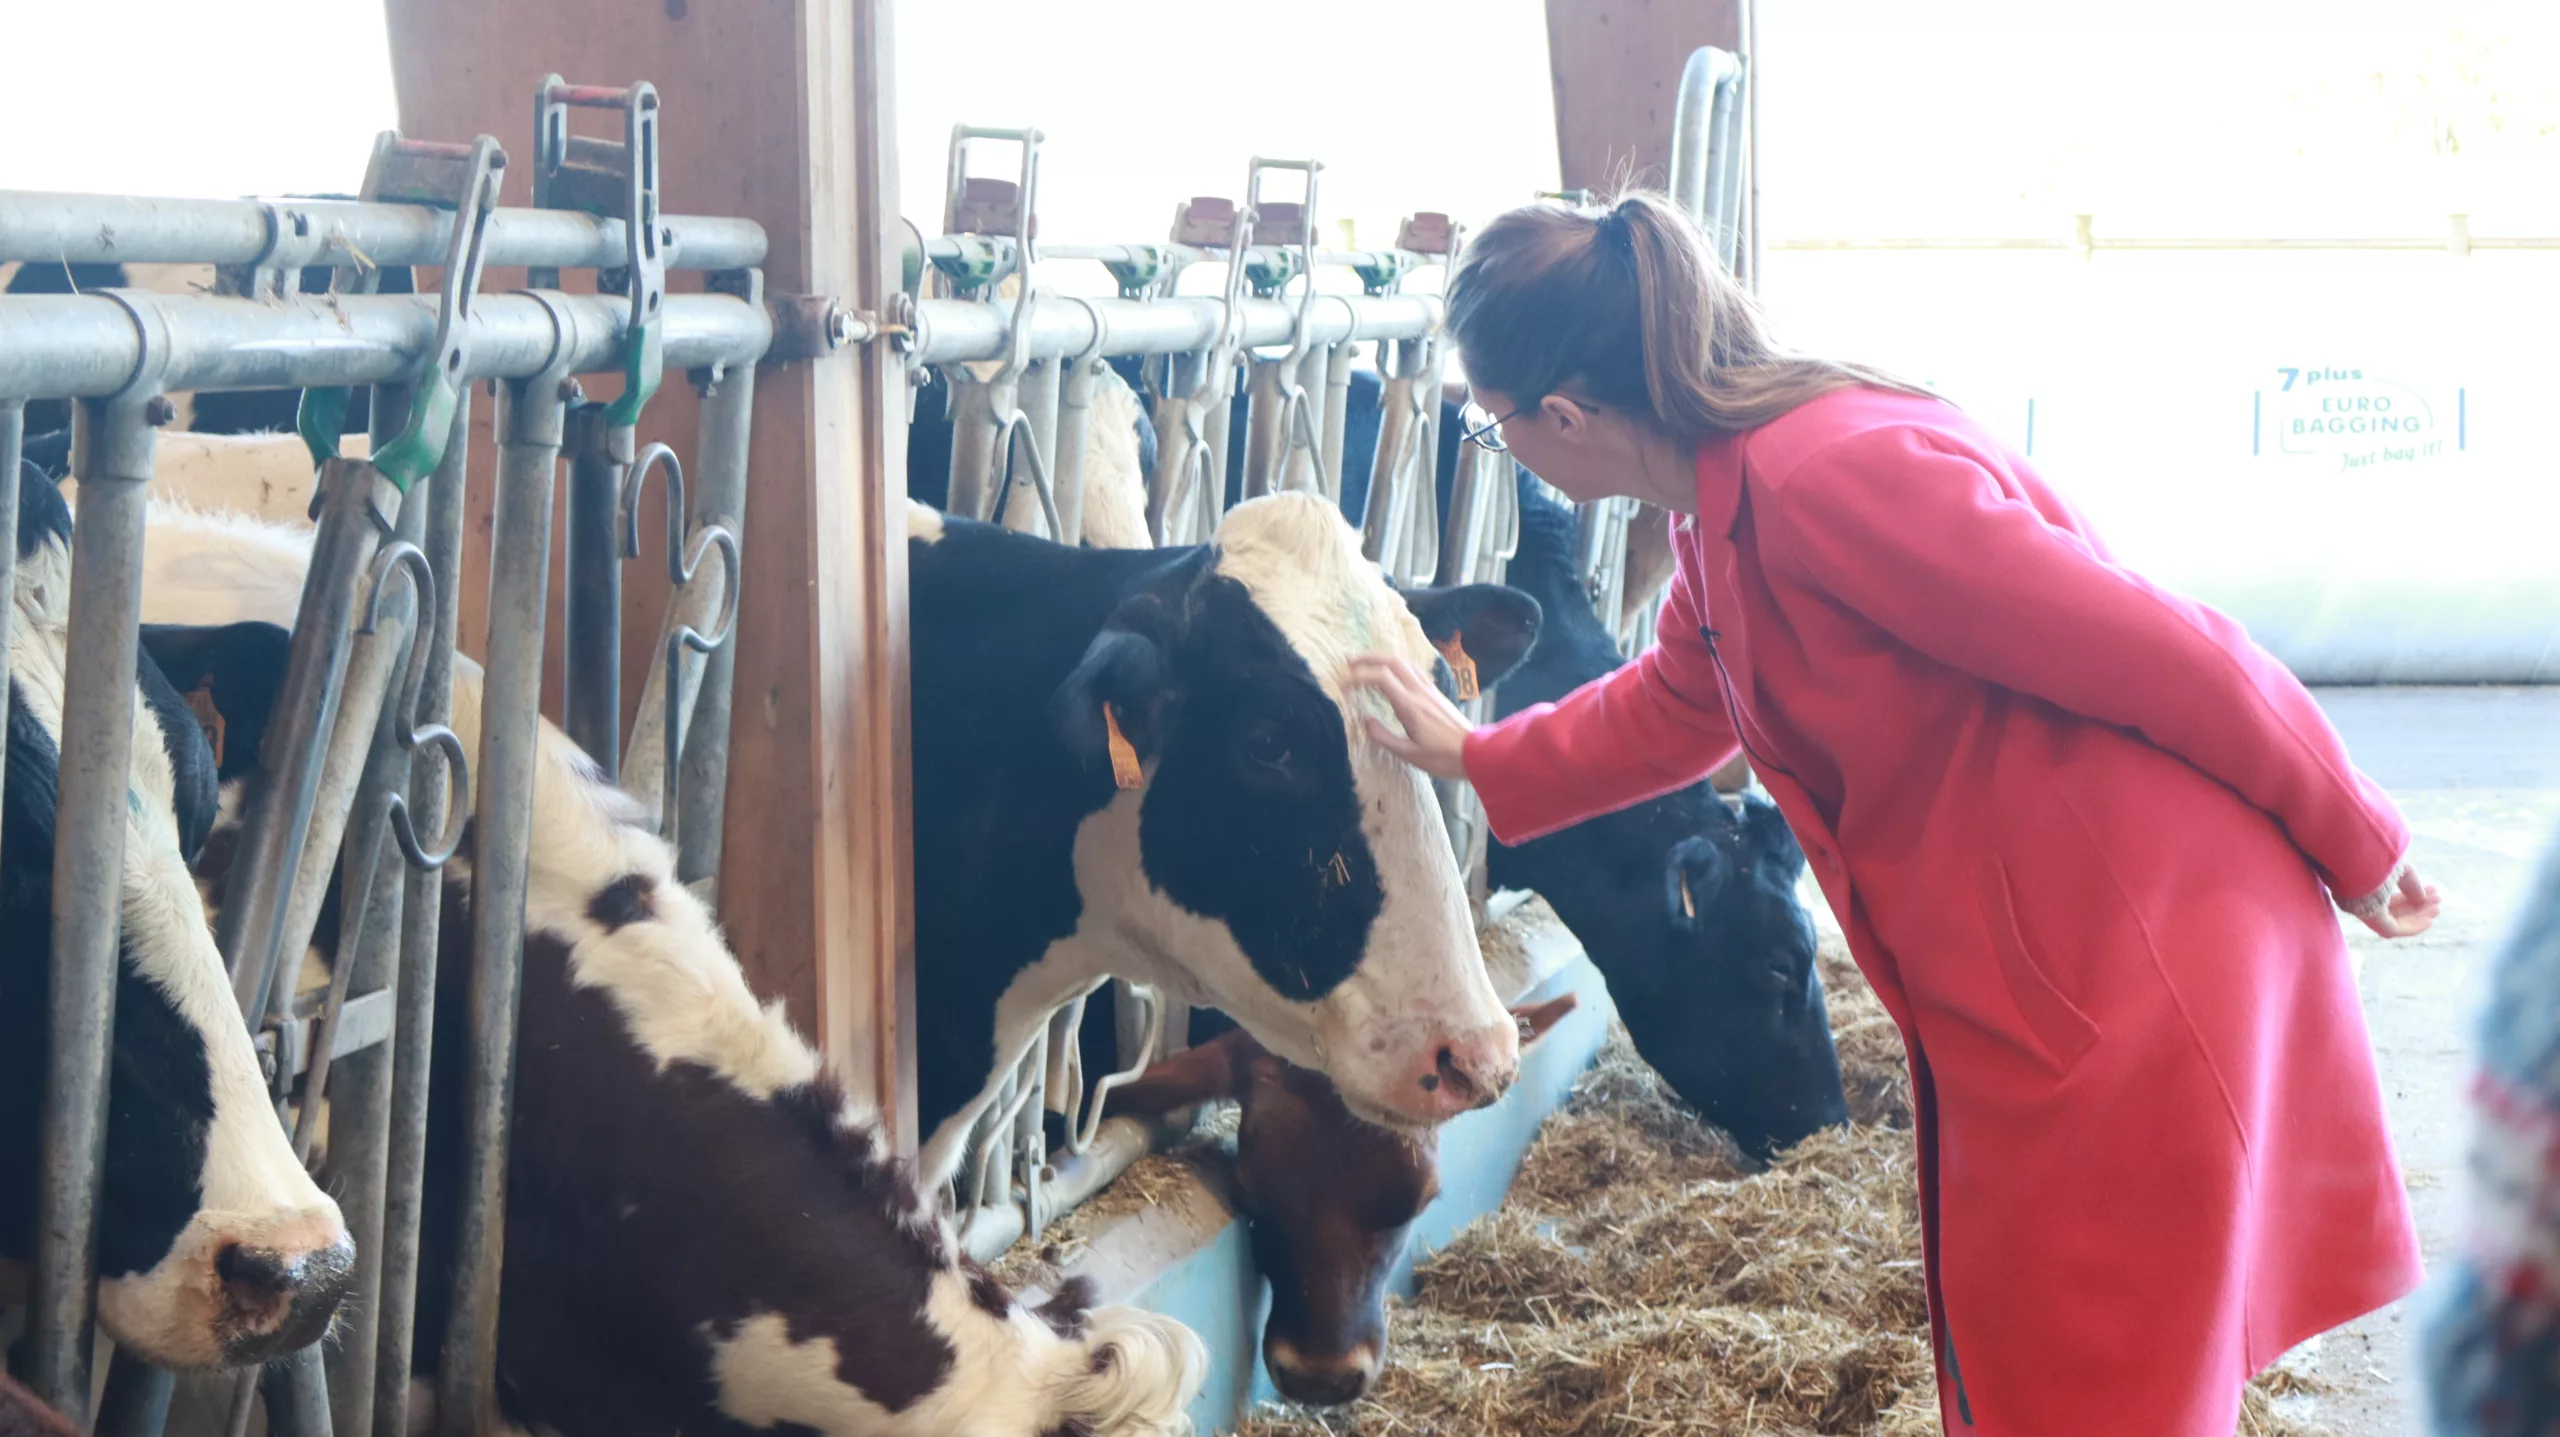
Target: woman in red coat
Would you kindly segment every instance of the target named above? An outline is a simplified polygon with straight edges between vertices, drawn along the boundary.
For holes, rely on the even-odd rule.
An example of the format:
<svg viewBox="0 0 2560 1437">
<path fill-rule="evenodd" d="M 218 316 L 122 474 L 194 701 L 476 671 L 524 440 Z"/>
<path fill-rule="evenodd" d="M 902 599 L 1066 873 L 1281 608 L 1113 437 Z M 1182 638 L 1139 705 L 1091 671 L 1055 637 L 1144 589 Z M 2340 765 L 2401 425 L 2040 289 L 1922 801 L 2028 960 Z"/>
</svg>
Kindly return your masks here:
<svg viewBox="0 0 2560 1437">
<path fill-rule="evenodd" d="M 1649 653 L 1562 700 L 1477 730 L 1407 663 L 1364 657 L 1353 677 L 1388 700 L 1403 732 L 1370 719 L 1372 737 L 1433 774 L 1471 779 L 1497 835 L 1512 844 L 1695 781 L 1741 750 L 1791 823 L 1866 975 L 1900 1027 L 1913 1073 L 1930 1306 L 1946 1426 L 2005 1437 L 2229 1437 L 2247 1379 L 2296 1344 L 2408 1293 L 2421 1267 L 2333 899 L 2386 936 L 2423 931 L 2439 904 L 2403 861 L 2409 831 L 2298 683 L 2229 620 L 2129 573 L 2022 459 L 1954 408 L 1871 371 L 1776 351 L 1750 301 L 1672 205 L 1639 195 L 1602 214 L 1545 205 L 1511 212 L 1477 236 L 1452 283 L 1448 318 L 1489 437 L 1577 501 L 1631 495 L 1674 511 L 1677 567 Z"/>
</svg>

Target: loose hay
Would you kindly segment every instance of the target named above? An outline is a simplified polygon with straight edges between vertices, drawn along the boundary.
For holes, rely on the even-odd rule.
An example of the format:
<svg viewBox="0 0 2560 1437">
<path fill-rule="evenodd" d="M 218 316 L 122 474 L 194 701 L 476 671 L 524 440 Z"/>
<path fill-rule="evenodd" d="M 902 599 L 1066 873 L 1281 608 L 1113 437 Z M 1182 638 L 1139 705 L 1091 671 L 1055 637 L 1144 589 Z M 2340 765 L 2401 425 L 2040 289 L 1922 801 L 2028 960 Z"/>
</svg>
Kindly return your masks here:
<svg viewBox="0 0 2560 1437">
<path fill-rule="evenodd" d="M 1263 1409 L 1243 1430 L 1247 1437 L 1593 1437 L 1678 1432 L 1916 1437 L 1940 1432 L 1926 1315 L 1908 1079 L 1898 1035 L 1836 940 L 1823 945 L 1823 977 L 1855 1125 L 1816 1135 L 1756 1173 L 1730 1141 L 1686 1110 L 1616 1032 L 1567 1105 L 1548 1119 L 1505 1204 L 1420 1264 L 1416 1300 L 1393 1311 L 1390 1360 L 1372 1394 L 1346 1410 Z M 2238 1437 L 2320 1437 L 2291 1410 L 2302 1379 L 2282 1372 L 2251 1388 Z"/>
</svg>

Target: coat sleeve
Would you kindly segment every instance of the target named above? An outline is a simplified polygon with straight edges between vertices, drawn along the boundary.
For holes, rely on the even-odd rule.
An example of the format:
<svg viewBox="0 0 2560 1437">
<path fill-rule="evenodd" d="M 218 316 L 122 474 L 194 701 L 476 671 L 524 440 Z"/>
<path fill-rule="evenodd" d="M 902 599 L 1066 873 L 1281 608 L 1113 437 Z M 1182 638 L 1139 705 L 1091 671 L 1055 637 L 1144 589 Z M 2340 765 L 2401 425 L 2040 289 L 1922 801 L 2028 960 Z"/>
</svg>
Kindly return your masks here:
<svg viewBox="0 0 2560 1437">
<path fill-rule="evenodd" d="M 1727 713 L 1721 678 L 1700 631 L 1699 607 L 1685 566 L 1675 571 L 1658 619 L 1657 642 L 1637 659 L 1549 704 L 1535 705 L 1472 734 L 1464 749 L 1464 764 L 1496 837 L 1513 845 L 1695 783 L 1731 758 L 1740 746 Z"/>
<path fill-rule="evenodd" d="M 2352 767 L 2340 739 L 2305 689 L 2232 620 L 2109 563 L 2083 536 L 2049 521 L 2025 498 L 2007 491 L 1981 461 L 1924 427 L 1905 425 L 1860 432 L 1813 453 L 1773 485 L 1762 552 L 1774 564 L 1790 560 L 1817 586 L 1921 653 L 1969 674 L 2092 719 L 2130 729 L 2227 785 L 2281 823 L 2336 896 L 2352 902 L 2382 887 L 2408 843 L 2407 827 L 2381 790 Z"/>
</svg>

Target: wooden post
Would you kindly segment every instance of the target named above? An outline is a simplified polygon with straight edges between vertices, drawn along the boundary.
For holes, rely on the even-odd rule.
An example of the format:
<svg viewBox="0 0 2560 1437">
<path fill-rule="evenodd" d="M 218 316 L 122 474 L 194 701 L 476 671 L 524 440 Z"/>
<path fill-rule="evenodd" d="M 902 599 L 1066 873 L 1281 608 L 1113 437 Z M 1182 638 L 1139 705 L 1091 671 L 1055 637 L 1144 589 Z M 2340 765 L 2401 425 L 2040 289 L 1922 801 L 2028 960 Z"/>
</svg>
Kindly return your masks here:
<svg viewBox="0 0 2560 1437">
<path fill-rule="evenodd" d="M 1674 111 L 1683 65 L 1702 44 L 1742 52 L 1743 0 L 1546 0 L 1562 186 L 1606 191 L 1626 178 L 1658 188 L 1667 182 Z"/>
<path fill-rule="evenodd" d="M 759 993 L 784 998 L 798 1028 L 816 1038 L 853 1093 L 877 1102 L 901 1146 L 914 1146 L 912 946 L 904 481 L 904 378 L 895 356 L 876 346 L 834 358 L 765 368 L 757 380 L 720 905 L 726 930 Z M 884 312 L 899 287 L 891 0 L 653 0 L 641 5 L 562 0 L 387 0 L 402 131 L 423 139 L 496 135 L 514 160 L 505 202 L 528 203 L 535 86 L 550 71 L 582 84 L 654 83 L 661 94 L 662 197 L 666 212 L 752 217 L 768 231 L 767 294 L 833 296 L 850 308 Z M 663 567 L 646 561 L 625 567 L 626 721 L 667 594 Z M 672 373 L 641 433 L 692 455 L 698 400 Z M 475 573 L 485 577 L 491 484 L 483 406 L 473 494 Z M 482 580 L 465 575 L 464 648 L 477 653 L 487 619 Z M 555 574 L 548 711 L 556 715 L 559 581 Z M 522 285 L 522 272 L 489 272 L 489 289 Z M 618 135 L 610 116 L 586 116 L 598 135 Z M 586 383 L 595 398 L 615 388 L 605 376 Z M 699 276 L 683 275 L 670 288 L 698 289 Z M 642 534 L 664 532 L 644 513 Z"/>
</svg>

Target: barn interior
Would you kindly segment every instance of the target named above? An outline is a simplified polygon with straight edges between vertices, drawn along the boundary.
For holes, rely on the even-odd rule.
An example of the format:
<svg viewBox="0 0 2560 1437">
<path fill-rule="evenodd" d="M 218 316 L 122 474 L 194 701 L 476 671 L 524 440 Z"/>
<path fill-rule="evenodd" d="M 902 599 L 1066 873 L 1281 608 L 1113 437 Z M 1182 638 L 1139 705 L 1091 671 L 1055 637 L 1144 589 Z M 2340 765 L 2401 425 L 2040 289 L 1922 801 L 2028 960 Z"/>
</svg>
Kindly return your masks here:
<svg viewBox="0 0 2560 1437">
<path fill-rule="evenodd" d="M 929 1378 L 900 1398 L 790 1325 L 774 1350 L 748 1348 L 757 1303 L 557 1358 L 559 1395 L 538 1396 L 501 1313 L 532 1310 L 523 1125 L 613 1097 L 521 1092 L 554 1028 L 541 965 L 679 915 L 687 1004 L 787 1030 L 763 1088 L 627 1015 L 649 1080 L 705 1063 L 767 1107 L 816 1091 L 857 1172 L 922 1192 L 925 1266 L 1041 1346 L 1102 1340 L 1047 1306 L 1132 1310 L 1192 1335 L 1181 1415 L 1200 1434 L 1919 1433 L 1941 1431 L 1906 1051 L 1817 880 L 1744 757 L 1662 812 L 1721 866 L 1628 827 L 1504 846 L 1466 783 L 1416 784 L 1430 842 L 1321 885 L 1415 882 L 1465 908 L 1471 983 L 1518 1018 L 1517 1064 L 1484 1103 L 1396 1141 L 1426 1194 L 1365 1225 L 1357 1263 L 1294 1238 L 1250 1149 L 1311 1102 L 1287 1161 L 1332 1199 L 1375 1173 L 1365 1093 L 1244 941 L 1186 964 L 1156 848 L 1030 835 L 1052 795 L 984 796 L 1013 755 L 997 675 L 1075 663 L 1024 648 L 1099 601 L 1063 568 L 1008 594 L 930 510 L 1071 550 L 1190 550 L 1278 496 L 1321 498 L 1342 549 L 1389 598 L 1507 585 L 1539 594 L 1534 646 L 1410 610 L 1463 714 L 1489 723 L 1644 653 L 1674 566 L 1664 513 L 1624 497 L 1575 502 L 1514 462 L 1446 334 L 1446 281 L 1495 214 L 1537 200 L 1592 212 L 1629 183 L 1663 191 L 1796 345 L 1870 361 L 1952 401 L 2045 472 L 2142 574 L 2232 616 L 2301 685 L 2403 815 L 2446 916 L 2409 942 L 2344 931 L 2410 1207 L 2430 1264 L 2459 1246 L 2471 1025 L 2485 971 L 2560 815 L 2560 486 L 2539 417 L 2560 363 L 2527 337 L 2560 299 L 2558 23 L 2523 3 L 2035 7 L 1971 0 L 1922 16 L 1877 0 L 1415 0 L 1255 13 L 1115 1 L 670 0 L 609 14 L 580 0 L 232 0 L 141 17 L 171 100 L 130 129 L 67 137 L 61 117 L 119 82 L 87 58 L 1 88 L 0 457 L 65 498 L 58 592 L 42 513 L 22 498 L 1 563 L 16 684 L 52 684 L 44 764 L 24 773 L 14 707 L 0 888 L 47 914 L 20 935 L 47 1053 L 0 1174 L 33 1197 L 17 1247 L 0 1242 L 0 1340 L 24 1392 L 101 1437 L 628 1431 L 1001 1431 Z M 177 721 L 148 703 L 160 670 L 224 779 L 227 874 L 196 873 L 260 1094 L 353 1245 L 321 1337 L 245 1362 L 158 1355 L 115 1249 L 137 909 L 114 898 L 161 841 L 124 817 L 166 735 L 188 825 Z M 2409 1301 L 2298 1346 L 2245 1390 L 2247 1437 L 2391 1437 L 2428 1430 Z M 1794 960 L 1788 1035 L 1735 1038 L 1734 988 L 1661 974 L 1645 943 L 1746 966 Z M 1075 781 L 1136 816 L 1170 753 L 1106 699 Z M 289 628 L 247 709 L 172 631 L 240 619 Z M 1384 1326 L 1318 1354 L 1305 1315 L 1327 1256 Z M 100 15 L 47 5 L 5 24 L 26 55 L 110 52 Z M 1783 1044 L 1812 1036 L 1814 1122 L 1763 1121 Z M 991 951 L 1063 890 L 1067 911 L 1009 989 Z M 615 845 L 637 889 L 563 889 L 580 843 Z M 654 1370 L 697 1327 L 744 1355 L 697 1381 Z M 674 1272 L 749 1271 L 713 1210 Z M 1651 937 L 1584 919 L 1638 868 Z M 647 1301 L 585 1290 L 549 1309 L 568 1328 Z M 617 825 L 565 839 L 561 791 Z M 1777 936 L 1739 915 L 1754 895 L 1791 912 Z M 942 615 L 1000 608 L 962 644 Z"/>
</svg>

